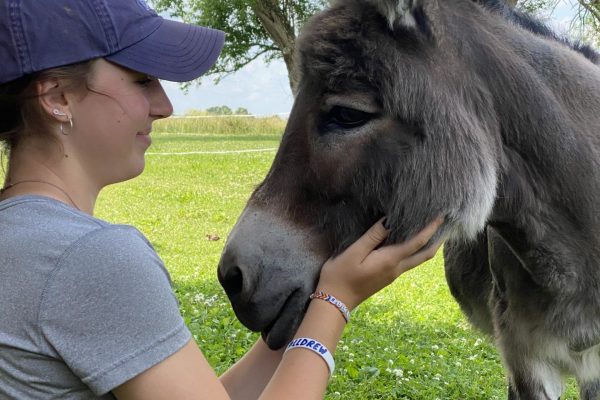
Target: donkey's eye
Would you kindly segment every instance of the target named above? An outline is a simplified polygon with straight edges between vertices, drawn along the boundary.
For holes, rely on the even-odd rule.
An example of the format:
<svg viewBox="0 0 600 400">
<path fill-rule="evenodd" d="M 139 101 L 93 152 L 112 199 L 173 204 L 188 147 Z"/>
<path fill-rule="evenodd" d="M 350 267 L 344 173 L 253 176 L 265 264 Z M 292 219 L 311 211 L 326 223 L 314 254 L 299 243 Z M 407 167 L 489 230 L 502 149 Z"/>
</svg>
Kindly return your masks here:
<svg viewBox="0 0 600 400">
<path fill-rule="evenodd" d="M 342 106 L 334 106 L 329 112 L 324 115 L 322 126 L 327 130 L 342 129 L 350 129 L 359 127 L 365 124 L 374 118 L 374 114 Z"/>
</svg>

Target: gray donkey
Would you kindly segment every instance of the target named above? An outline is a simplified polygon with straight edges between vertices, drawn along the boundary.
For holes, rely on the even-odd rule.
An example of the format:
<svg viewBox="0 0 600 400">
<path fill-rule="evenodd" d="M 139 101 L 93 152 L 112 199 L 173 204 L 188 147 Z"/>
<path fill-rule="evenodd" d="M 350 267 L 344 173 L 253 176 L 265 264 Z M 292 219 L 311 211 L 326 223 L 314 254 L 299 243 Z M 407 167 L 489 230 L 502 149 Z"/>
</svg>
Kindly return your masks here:
<svg viewBox="0 0 600 400">
<path fill-rule="evenodd" d="M 562 393 L 564 375 L 575 375 L 584 400 L 600 399 L 600 69 L 591 50 L 580 46 L 575 50 L 538 25 L 498 7 L 498 1 L 444 0 L 337 0 L 307 24 L 297 46 L 301 78 L 295 104 L 272 168 L 263 183 L 257 188 L 231 234 L 219 265 L 219 277 L 240 320 L 252 330 L 261 331 L 272 349 L 285 345 L 297 328 L 325 259 L 342 251 L 380 217 L 387 215 L 391 231 L 389 242 L 399 242 L 414 234 L 440 214 L 446 219 L 437 239 L 445 238 L 446 277 L 453 294 L 472 323 L 494 337 L 506 367 L 509 383 L 509 400 L 557 400 Z"/>
</svg>

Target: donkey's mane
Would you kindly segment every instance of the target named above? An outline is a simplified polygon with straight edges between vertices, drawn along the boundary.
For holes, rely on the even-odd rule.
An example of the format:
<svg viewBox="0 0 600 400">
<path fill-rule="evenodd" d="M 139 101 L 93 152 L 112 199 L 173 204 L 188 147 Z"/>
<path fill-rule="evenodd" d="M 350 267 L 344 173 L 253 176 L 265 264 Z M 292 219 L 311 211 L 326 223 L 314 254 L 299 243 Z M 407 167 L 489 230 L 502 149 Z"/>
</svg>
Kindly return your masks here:
<svg viewBox="0 0 600 400">
<path fill-rule="evenodd" d="M 591 47 L 578 41 L 572 41 L 566 37 L 558 34 L 545 24 L 534 17 L 521 11 L 509 7 L 504 0 L 473 0 L 485 8 L 504 17 L 507 20 L 535 34 L 553 39 L 558 42 L 562 43 L 583 55 L 591 61 L 597 64 L 600 63 L 600 54 Z"/>
</svg>

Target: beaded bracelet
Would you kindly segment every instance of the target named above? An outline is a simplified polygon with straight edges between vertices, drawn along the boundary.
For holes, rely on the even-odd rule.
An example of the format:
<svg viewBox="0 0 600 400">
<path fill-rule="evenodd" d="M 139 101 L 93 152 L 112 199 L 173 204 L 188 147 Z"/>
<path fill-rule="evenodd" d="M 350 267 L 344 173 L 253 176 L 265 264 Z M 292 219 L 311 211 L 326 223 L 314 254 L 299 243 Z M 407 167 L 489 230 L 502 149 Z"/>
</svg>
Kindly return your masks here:
<svg viewBox="0 0 600 400">
<path fill-rule="evenodd" d="M 336 298 L 332 296 L 321 291 L 314 293 L 310 295 L 310 299 L 318 299 L 323 300 L 335 306 L 342 314 L 347 324 L 350 318 L 350 312 L 347 307 L 343 302 Z"/>
<path fill-rule="evenodd" d="M 284 353 L 292 349 L 301 348 L 307 349 L 312 351 L 320 356 L 326 363 L 328 367 L 330 377 L 332 376 L 335 368 L 335 363 L 332 355 L 326 347 L 326 346 L 314 339 L 310 338 L 296 338 L 289 343 Z"/>
</svg>

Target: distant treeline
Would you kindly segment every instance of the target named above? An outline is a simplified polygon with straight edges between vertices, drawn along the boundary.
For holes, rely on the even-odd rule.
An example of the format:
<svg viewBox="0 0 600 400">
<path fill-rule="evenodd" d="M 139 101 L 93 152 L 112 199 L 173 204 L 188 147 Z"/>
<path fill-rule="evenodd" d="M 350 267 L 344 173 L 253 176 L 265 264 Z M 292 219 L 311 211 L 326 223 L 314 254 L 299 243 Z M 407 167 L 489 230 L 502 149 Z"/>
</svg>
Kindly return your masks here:
<svg viewBox="0 0 600 400">
<path fill-rule="evenodd" d="M 158 120 L 153 124 L 153 132 L 158 133 L 204 134 L 243 135 L 273 135 L 278 136 L 282 134 L 285 128 L 286 120 L 277 116 L 265 117 L 254 117 L 222 116 L 211 118 L 211 114 L 197 114 L 195 115 L 186 115 L 191 118 L 170 118 Z"/>
<path fill-rule="evenodd" d="M 240 107 L 234 110 L 229 107 L 225 105 L 217 106 L 211 107 L 205 110 L 191 109 L 185 112 L 185 116 L 192 116 L 215 115 L 250 115 L 249 111 L 246 108 Z"/>
</svg>

